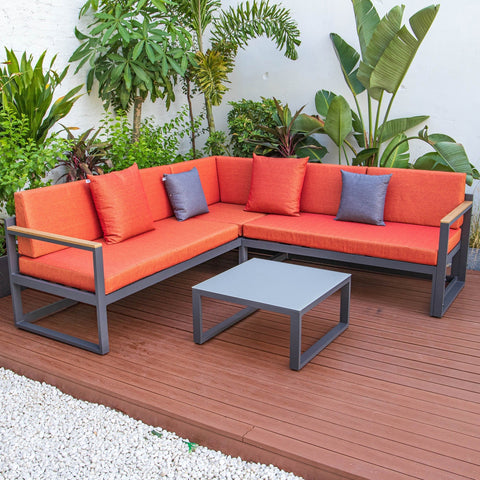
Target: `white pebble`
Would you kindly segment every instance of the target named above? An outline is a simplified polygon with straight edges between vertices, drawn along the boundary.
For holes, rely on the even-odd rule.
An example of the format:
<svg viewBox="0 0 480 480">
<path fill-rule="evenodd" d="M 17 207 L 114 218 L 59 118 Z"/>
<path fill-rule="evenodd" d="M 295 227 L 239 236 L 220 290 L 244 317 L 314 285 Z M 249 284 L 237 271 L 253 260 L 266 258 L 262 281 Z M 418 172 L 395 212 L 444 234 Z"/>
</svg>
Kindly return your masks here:
<svg viewBox="0 0 480 480">
<path fill-rule="evenodd" d="M 75 399 L 52 386 L 25 378 L 0 367 L 0 478 L 7 480 L 57 480 L 81 479 L 88 480 L 140 480 L 157 478 L 173 480 L 302 480 L 301 478 L 281 470 L 274 466 L 248 462 L 199 446 L 189 445 L 189 441 L 158 427 L 152 427 L 107 407 Z"/>
</svg>

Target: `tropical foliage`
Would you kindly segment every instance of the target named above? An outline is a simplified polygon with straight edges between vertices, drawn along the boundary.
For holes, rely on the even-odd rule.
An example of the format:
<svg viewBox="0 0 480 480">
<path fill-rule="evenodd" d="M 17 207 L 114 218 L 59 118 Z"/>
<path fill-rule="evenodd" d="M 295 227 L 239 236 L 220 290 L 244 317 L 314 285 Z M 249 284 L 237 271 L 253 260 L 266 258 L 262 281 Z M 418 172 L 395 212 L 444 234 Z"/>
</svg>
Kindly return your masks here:
<svg viewBox="0 0 480 480">
<path fill-rule="evenodd" d="M 20 116 L 8 106 L 0 109 L 0 208 L 4 209 L 8 215 L 13 215 L 15 211 L 14 200 L 14 193 L 20 190 L 42 186 L 48 183 L 45 179 L 48 172 L 54 168 L 59 158 L 68 147 L 66 140 L 58 137 L 55 133 L 48 137 L 40 144 L 33 138 L 29 136 L 31 130 L 29 118 L 24 115 Z"/>
<path fill-rule="evenodd" d="M 94 20 L 88 27 L 88 35 L 75 28 L 75 34 L 81 43 L 69 60 L 78 63 L 76 73 L 87 63 L 90 67 L 87 76 L 87 92 L 91 92 L 94 80 L 98 80 L 99 94 L 106 105 L 126 111 L 134 104 L 134 114 L 132 139 L 137 142 L 140 131 L 142 104 L 148 96 L 153 101 L 159 98 L 165 99 L 167 110 L 175 99 L 174 86 L 178 77 L 184 75 L 191 60 L 191 35 L 180 24 L 177 18 L 171 15 L 171 2 L 167 0 L 123 0 L 119 2 L 107 0 L 88 0 L 81 9 L 80 16 L 92 11 Z"/>
<path fill-rule="evenodd" d="M 298 56 L 296 48 L 300 43 L 299 37 L 300 33 L 295 23 L 291 18 L 289 10 L 277 5 L 271 5 L 268 0 L 263 0 L 241 3 L 237 6 L 222 10 L 221 0 L 177 0 L 178 13 L 187 29 L 193 34 L 198 50 L 187 81 L 192 80 L 204 95 L 208 125 L 211 134 L 215 129 L 212 106 L 220 105 L 223 97 L 227 90 L 228 77 L 234 67 L 234 61 L 239 48 L 245 48 L 250 40 L 264 35 L 268 38 L 273 40 L 277 48 L 285 53 L 286 57 L 294 60 Z M 209 49 L 205 47 L 204 35 L 207 29 L 210 33 Z"/>
<path fill-rule="evenodd" d="M 82 87 L 81 85 L 72 89 L 64 95 L 54 100 L 55 91 L 67 74 L 68 66 L 59 74 L 52 68 L 56 58 L 55 55 L 44 72 L 44 63 L 46 52 L 42 53 L 35 63 L 33 57 L 24 53 L 19 59 L 12 50 L 5 49 L 6 57 L 5 66 L 0 69 L 0 85 L 1 107 L 10 110 L 10 115 L 14 115 L 22 121 L 22 130 L 26 138 L 34 140 L 38 144 L 44 142 L 50 130 L 55 124 L 69 113 L 74 103 L 79 97 L 78 93 Z"/>
<path fill-rule="evenodd" d="M 255 145 L 248 140 L 264 133 L 259 126 L 274 128 L 276 124 L 274 119 L 274 115 L 276 111 L 276 106 L 273 99 L 261 97 L 261 101 L 256 101 L 243 99 L 236 102 L 229 102 L 232 108 L 228 113 L 227 118 L 228 125 L 232 148 L 232 152 L 234 156 L 243 157 L 251 157 L 255 147 Z"/>
<path fill-rule="evenodd" d="M 192 151 L 188 151 L 182 144 L 182 139 L 188 139 L 191 130 L 188 114 L 188 110 L 185 105 L 173 119 L 166 123 L 160 125 L 155 123 L 151 118 L 147 118 L 142 121 L 140 132 L 137 142 L 131 142 L 131 126 L 126 115 L 120 111 L 116 116 L 106 115 L 102 123 L 102 140 L 108 144 L 108 157 L 111 161 L 113 170 L 120 170 L 128 167 L 135 163 L 141 168 L 151 167 L 156 165 L 165 164 L 192 159 L 193 155 Z M 197 130 L 201 129 L 201 119 L 196 117 L 194 125 Z"/>
<path fill-rule="evenodd" d="M 439 5 L 432 5 L 417 12 L 409 20 L 410 29 L 402 23 L 404 6 L 395 6 L 381 19 L 370 0 L 352 0 L 356 23 L 360 53 L 334 32 L 330 35 L 344 78 L 353 97 L 355 108 L 351 108 L 343 96 L 324 90 L 317 92 L 315 102 L 319 117 L 309 119 L 312 129 L 316 124 L 320 132 L 328 135 L 338 147 L 339 163 L 343 156 L 347 162 L 350 157 L 353 164 L 388 166 L 392 167 L 429 169 L 466 172 L 469 184 L 479 174 L 472 167 L 462 145 L 443 134 L 429 134 L 426 126 L 416 135 L 408 137 L 406 132 L 414 127 L 425 123 L 428 117 L 424 115 L 402 118 L 390 118 L 393 103 L 407 72 L 439 9 Z M 409 142 L 415 139 L 425 142 L 434 150 L 414 161 L 410 158 Z M 366 105 L 367 112 L 362 111 L 361 105 Z M 364 93 L 367 98 L 358 98 Z"/>
<path fill-rule="evenodd" d="M 300 109 L 292 116 L 291 112 L 288 105 L 283 106 L 274 98 L 274 102 L 276 107 L 276 111 L 273 115 L 274 127 L 270 127 L 262 125 L 258 127 L 265 133 L 255 135 L 248 140 L 252 143 L 256 145 L 255 151 L 264 155 L 286 157 L 310 157 L 310 161 L 320 161 L 327 152 L 326 148 L 317 141 L 312 135 L 317 133 L 318 128 L 311 129 L 305 128 L 305 122 L 301 114 L 304 107 Z"/>
<path fill-rule="evenodd" d="M 112 168 L 113 164 L 106 154 L 109 147 L 108 142 L 103 142 L 98 139 L 101 129 L 94 130 L 93 128 L 87 130 L 76 137 L 72 132 L 73 128 L 63 127 L 67 134 L 69 149 L 65 152 L 65 156 L 60 159 L 57 166 L 62 167 L 66 172 L 59 177 L 58 181 L 64 181 L 69 182 L 79 180 L 86 179 L 88 175 L 96 175 L 103 174 L 105 168 Z"/>
</svg>

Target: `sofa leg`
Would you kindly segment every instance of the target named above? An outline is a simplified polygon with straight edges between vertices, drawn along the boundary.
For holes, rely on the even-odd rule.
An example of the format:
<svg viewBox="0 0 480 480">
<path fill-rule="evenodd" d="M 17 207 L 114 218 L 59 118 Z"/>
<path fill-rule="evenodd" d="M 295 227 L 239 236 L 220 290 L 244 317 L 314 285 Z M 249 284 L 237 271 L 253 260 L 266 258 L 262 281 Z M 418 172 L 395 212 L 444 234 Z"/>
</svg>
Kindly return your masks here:
<svg viewBox="0 0 480 480">
<path fill-rule="evenodd" d="M 20 286 L 16 284 L 12 284 L 11 293 L 15 326 L 23 330 L 36 334 L 99 354 L 105 354 L 109 352 L 106 305 L 97 308 L 97 322 L 99 343 L 90 342 L 75 336 L 69 335 L 35 323 L 37 321 L 53 314 L 57 313 L 78 303 L 77 301 L 66 298 L 62 299 L 29 312 L 24 313 L 21 295 L 22 290 Z"/>
<path fill-rule="evenodd" d="M 99 353 L 103 355 L 109 352 L 109 338 L 108 329 L 107 312 L 107 308 L 105 302 L 99 301 L 96 307 L 97 325 L 99 345 L 98 343 Z"/>
<path fill-rule="evenodd" d="M 243 263 L 248 260 L 248 247 L 241 245 L 239 248 L 239 264 L 242 263 Z"/>
</svg>

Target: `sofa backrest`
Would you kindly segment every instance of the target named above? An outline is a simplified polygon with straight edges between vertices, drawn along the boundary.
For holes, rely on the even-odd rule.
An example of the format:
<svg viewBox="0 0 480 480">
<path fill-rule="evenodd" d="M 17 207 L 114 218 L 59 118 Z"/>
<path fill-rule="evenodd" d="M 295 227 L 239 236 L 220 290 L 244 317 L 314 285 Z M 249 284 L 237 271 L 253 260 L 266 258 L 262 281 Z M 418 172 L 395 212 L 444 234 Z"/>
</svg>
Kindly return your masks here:
<svg viewBox="0 0 480 480">
<path fill-rule="evenodd" d="M 442 218 L 462 202 L 465 197 L 465 188 L 466 174 L 462 173 L 429 171 L 423 170 L 374 167 L 368 167 L 367 174 L 374 175 L 392 174 L 388 187 L 385 202 L 384 217 L 385 221 L 416 224 L 430 226 L 439 226 Z M 461 220 L 452 225 L 456 227 L 461 224 Z"/>
<path fill-rule="evenodd" d="M 196 167 L 198 171 L 208 206 L 209 205 L 220 201 L 220 197 L 218 181 L 216 157 L 212 156 L 173 164 L 171 166 L 171 173 L 178 173 L 190 170 L 194 167 Z"/>
<path fill-rule="evenodd" d="M 240 204 L 246 204 L 248 200 L 251 183 L 253 159 L 251 158 L 240 157 L 216 156 L 217 165 L 218 181 L 220 197 L 220 201 L 225 203 Z"/>
<path fill-rule="evenodd" d="M 156 221 L 172 216 L 173 212 L 164 186 L 163 175 L 171 173 L 171 165 L 162 165 L 160 166 L 151 167 L 139 170 L 147 199 L 153 216 L 153 220 Z"/>
<path fill-rule="evenodd" d="M 367 170 L 366 167 L 319 163 L 308 163 L 304 181 L 301 199 L 300 208 L 302 212 L 311 213 L 316 213 L 330 215 L 336 215 L 340 204 L 342 188 L 342 180 L 341 169 L 355 173 L 365 174 Z"/>
<path fill-rule="evenodd" d="M 73 182 L 49 186 L 15 193 L 16 224 L 20 226 L 39 230 L 51 233 L 69 236 L 86 240 L 94 240 L 99 238 L 103 235 L 91 195 L 89 186 L 86 181 Z M 67 247 L 50 243 L 18 237 L 18 253 L 35 258 L 52 252 L 61 250 Z"/>
</svg>

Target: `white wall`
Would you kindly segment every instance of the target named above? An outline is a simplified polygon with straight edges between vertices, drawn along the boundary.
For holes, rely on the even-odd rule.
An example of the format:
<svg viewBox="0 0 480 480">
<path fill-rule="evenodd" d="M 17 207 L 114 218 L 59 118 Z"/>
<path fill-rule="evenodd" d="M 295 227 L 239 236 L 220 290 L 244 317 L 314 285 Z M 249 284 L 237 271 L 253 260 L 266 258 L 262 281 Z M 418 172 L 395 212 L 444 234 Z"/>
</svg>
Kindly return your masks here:
<svg viewBox="0 0 480 480">
<path fill-rule="evenodd" d="M 478 20 L 480 16 L 480 0 L 444 0 L 431 30 L 424 41 L 397 97 L 391 116 L 430 114 L 429 131 L 446 133 L 463 143 L 472 163 L 479 167 L 480 135 L 477 127 L 480 102 L 477 94 L 480 63 Z M 261 96 L 276 96 L 295 110 L 306 104 L 306 112 L 314 113 L 314 95 L 318 89 L 329 89 L 349 97 L 329 39 L 329 32 L 335 32 L 356 46 L 356 37 L 353 11 L 350 0 L 282 0 L 282 4 L 290 9 L 299 26 L 302 36 L 298 60 L 294 62 L 283 57 L 267 39 L 257 39 L 238 55 L 235 70 L 231 76 L 231 90 L 225 97 L 223 105 L 215 109 L 217 128 L 226 129 L 226 115 L 229 110 L 228 100 L 257 99 Z M 68 64 L 68 59 L 79 43 L 73 35 L 74 26 L 78 24 L 78 11 L 85 0 L 17 0 L 13 3 L 2 0 L 0 4 L 0 46 L 12 48 L 19 54 L 25 50 L 37 57 L 46 48 L 50 57 L 57 52 L 56 69 L 60 70 Z M 84 129 L 97 124 L 103 113 L 101 102 L 95 95 L 85 95 L 73 108 L 65 123 Z M 167 114 L 160 100 L 145 107 L 145 114 L 156 116 L 161 121 L 171 117 L 173 112 Z M 73 76 L 73 64 L 61 88 L 64 92 L 85 80 L 85 73 Z M 405 19 L 429 4 L 428 0 L 406 0 Z M 375 6 L 381 16 L 402 0 L 375 0 Z M 223 6 L 239 4 L 238 0 L 223 0 Z M 180 92 L 176 103 L 180 105 L 185 101 Z M 333 153 L 328 161 L 337 161 Z M 5 57 L 0 49 L 0 60 Z"/>
</svg>

